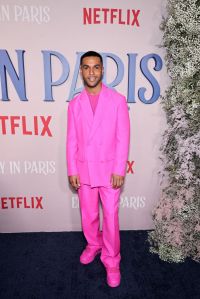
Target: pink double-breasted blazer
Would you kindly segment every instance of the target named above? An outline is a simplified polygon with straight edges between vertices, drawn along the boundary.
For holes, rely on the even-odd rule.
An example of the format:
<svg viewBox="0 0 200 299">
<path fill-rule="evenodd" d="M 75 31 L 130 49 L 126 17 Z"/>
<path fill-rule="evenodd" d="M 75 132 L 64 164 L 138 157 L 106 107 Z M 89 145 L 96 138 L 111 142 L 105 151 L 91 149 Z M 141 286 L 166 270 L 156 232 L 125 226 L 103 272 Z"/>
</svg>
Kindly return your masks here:
<svg viewBox="0 0 200 299">
<path fill-rule="evenodd" d="M 125 176 L 129 149 L 130 137 L 130 122 L 128 109 L 125 97 L 114 90 L 111 89 L 102 84 L 102 87 L 95 113 L 94 115 L 92 109 L 86 90 L 85 89 L 78 95 L 69 102 L 68 109 L 67 136 L 67 143 L 66 147 L 67 157 L 67 165 L 68 175 L 79 175 L 80 179 L 80 183 L 89 184 L 93 187 L 98 186 L 111 186 L 111 173 Z"/>
</svg>

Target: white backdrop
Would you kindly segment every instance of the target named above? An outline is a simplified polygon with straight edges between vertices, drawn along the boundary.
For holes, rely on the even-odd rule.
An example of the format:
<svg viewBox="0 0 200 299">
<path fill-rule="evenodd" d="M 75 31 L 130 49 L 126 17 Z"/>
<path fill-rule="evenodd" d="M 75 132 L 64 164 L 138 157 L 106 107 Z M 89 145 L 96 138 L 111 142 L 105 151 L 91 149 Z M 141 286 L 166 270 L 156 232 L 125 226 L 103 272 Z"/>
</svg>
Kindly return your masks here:
<svg viewBox="0 0 200 299">
<path fill-rule="evenodd" d="M 61 1 L 46 0 L 18 1 L 9 1 L 0 1 L 0 33 L 1 37 L 0 68 L 0 187 L 0 232 L 60 231 L 81 230 L 81 224 L 77 193 L 69 187 L 66 168 L 66 140 L 67 106 L 71 94 L 76 92 L 82 85 L 81 79 L 77 75 L 79 54 L 89 50 L 95 50 L 103 54 L 106 69 L 104 82 L 113 86 L 127 97 L 131 123 L 131 141 L 126 179 L 120 200 L 120 229 L 148 229 L 153 228 L 151 212 L 159 198 L 160 190 L 158 173 L 161 135 L 165 127 L 165 117 L 160 104 L 159 92 L 163 93 L 168 80 L 164 63 L 164 51 L 157 46 L 161 43 L 162 34 L 158 27 L 165 12 L 165 1 L 160 0 L 120 1 L 113 0 Z M 140 88 L 146 88 L 144 95 L 146 100 L 142 102 L 142 96 L 137 94 Z M 157 70 L 153 69 L 157 60 Z M 155 100 L 150 101 L 152 95 Z M 50 94 L 52 88 L 52 99 Z"/>
</svg>

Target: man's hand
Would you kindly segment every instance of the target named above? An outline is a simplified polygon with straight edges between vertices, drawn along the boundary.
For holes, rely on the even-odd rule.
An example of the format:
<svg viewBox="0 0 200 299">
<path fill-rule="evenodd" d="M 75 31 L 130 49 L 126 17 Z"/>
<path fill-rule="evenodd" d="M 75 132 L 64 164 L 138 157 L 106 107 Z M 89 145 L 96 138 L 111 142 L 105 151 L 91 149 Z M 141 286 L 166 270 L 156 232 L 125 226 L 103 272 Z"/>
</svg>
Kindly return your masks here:
<svg viewBox="0 0 200 299">
<path fill-rule="evenodd" d="M 112 174 L 111 177 L 111 181 L 112 187 L 116 189 L 121 187 L 123 185 L 124 181 L 124 176 L 121 176 L 116 174 Z"/>
<path fill-rule="evenodd" d="M 73 176 L 69 176 L 69 181 L 72 186 L 73 187 L 77 190 L 80 186 L 80 180 L 78 175 L 71 175 Z"/>
</svg>

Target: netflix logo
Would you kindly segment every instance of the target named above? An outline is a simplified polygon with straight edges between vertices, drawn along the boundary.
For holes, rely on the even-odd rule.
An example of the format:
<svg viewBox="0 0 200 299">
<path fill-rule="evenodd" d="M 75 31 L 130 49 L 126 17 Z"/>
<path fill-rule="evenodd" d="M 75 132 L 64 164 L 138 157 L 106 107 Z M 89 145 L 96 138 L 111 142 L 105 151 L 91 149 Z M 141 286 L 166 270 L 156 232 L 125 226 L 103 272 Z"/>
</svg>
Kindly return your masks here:
<svg viewBox="0 0 200 299">
<path fill-rule="evenodd" d="M 20 197 L 1 197 L 0 200 L 0 208 L 4 210 L 5 209 L 20 209 L 18 208 L 27 209 L 41 209 L 45 208 L 43 206 L 42 200 L 43 202 L 43 197 L 41 196 L 31 196 L 30 198 L 28 197 L 18 196 Z"/>
<path fill-rule="evenodd" d="M 122 10 L 124 9 L 110 8 L 83 8 L 83 24 L 85 25 L 98 24 L 112 24 L 127 25 L 136 27 L 140 27 L 139 18 L 140 10 L 130 9 Z"/>
<path fill-rule="evenodd" d="M 126 173 L 129 174 L 134 174 L 133 166 L 135 161 L 129 161 L 128 159 L 127 164 L 127 169 Z"/>
<path fill-rule="evenodd" d="M 1 116 L 0 114 L 0 135 L 14 135 L 18 134 L 25 135 L 29 135 L 42 136 L 51 137 L 53 136 L 50 127 L 50 123 L 52 119 L 52 116 L 35 116 L 31 117 L 23 116 Z"/>
</svg>

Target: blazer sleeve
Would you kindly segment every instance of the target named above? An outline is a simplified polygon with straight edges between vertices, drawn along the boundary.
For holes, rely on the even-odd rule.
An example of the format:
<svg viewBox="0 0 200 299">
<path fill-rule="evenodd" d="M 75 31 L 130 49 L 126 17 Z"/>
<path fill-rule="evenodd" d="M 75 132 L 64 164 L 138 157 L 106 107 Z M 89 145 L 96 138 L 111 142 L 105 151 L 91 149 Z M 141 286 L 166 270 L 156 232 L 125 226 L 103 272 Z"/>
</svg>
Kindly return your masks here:
<svg viewBox="0 0 200 299">
<path fill-rule="evenodd" d="M 113 173 L 118 175 L 125 176 L 126 172 L 127 163 L 129 150 L 130 138 L 130 121 L 128 108 L 127 103 L 125 97 L 123 97 L 123 101 L 119 104 L 117 112 L 117 116 L 116 135 L 116 147 L 114 164 L 113 169 Z"/>
<path fill-rule="evenodd" d="M 77 168 L 77 152 L 78 148 L 77 141 L 77 136 L 75 124 L 74 115 L 70 104 L 70 102 L 68 106 L 67 119 L 67 133 L 66 148 L 66 152 L 67 168 L 68 176 L 75 175 L 79 174 L 78 173 Z"/>
</svg>

